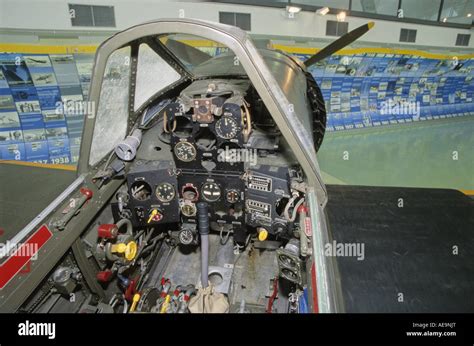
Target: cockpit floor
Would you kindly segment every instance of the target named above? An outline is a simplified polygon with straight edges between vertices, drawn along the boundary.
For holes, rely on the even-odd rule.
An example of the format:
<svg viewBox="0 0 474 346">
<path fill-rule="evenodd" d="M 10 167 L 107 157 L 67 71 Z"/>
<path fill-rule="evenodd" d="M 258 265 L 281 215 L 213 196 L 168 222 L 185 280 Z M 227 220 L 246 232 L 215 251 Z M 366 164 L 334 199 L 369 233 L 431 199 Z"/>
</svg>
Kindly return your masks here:
<svg viewBox="0 0 474 346">
<path fill-rule="evenodd" d="M 235 255 L 231 236 L 225 245 L 221 245 L 219 235 L 210 234 L 210 240 L 209 262 L 210 272 L 219 272 L 209 277 L 210 282 L 215 284 L 229 298 L 230 312 L 246 312 L 261 313 L 265 312 L 272 289 L 272 281 L 278 274 L 278 266 L 275 251 L 253 249 L 249 245 L 245 251 Z M 173 251 L 164 271 L 163 277 L 170 279 L 172 286 L 193 284 L 197 286 L 200 284 L 201 253 L 199 245 L 192 248 L 178 247 Z M 274 303 L 274 312 L 286 312 L 288 306 L 286 287 L 279 284 L 279 294 Z"/>
</svg>

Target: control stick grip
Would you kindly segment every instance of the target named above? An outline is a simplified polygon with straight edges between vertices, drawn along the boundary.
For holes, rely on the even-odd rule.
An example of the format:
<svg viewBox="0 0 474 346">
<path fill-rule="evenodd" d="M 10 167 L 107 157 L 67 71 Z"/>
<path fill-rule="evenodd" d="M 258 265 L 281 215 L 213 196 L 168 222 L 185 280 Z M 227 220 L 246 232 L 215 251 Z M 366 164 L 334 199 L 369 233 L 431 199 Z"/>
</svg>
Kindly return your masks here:
<svg viewBox="0 0 474 346">
<path fill-rule="evenodd" d="M 208 279 L 209 245 L 209 225 L 208 208 L 208 204 L 204 202 L 198 202 L 197 205 L 198 229 L 201 237 L 201 284 L 203 288 L 208 287 Z"/>
<path fill-rule="evenodd" d="M 197 205 L 198 228 L 200 235 L 208 235 L 210 232 L 209 220 L 208 211 L 208 204 L 205 202 L 198 202 Z"/>
</svg>

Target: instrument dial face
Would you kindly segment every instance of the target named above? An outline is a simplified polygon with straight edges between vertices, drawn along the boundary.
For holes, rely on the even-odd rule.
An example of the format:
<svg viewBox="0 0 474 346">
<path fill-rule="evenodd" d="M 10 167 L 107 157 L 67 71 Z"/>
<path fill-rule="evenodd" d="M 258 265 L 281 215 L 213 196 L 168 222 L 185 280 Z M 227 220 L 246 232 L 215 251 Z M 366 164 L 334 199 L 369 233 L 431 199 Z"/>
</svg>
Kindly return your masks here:
<svg viewBox="0 0 474 346">
<path fill-rule="evenodd" d="M 191 183 L 189 183 L 182 187 L 182 195 L 184 200 L 195 202 L 197 201 L 199 197 L 199 193 L 197 188 Z"/>
<path fill-rule="evenodd" d="M 206 182 L 202 187 L 202 195 L 205 200 L 210 202 L 214 202 L 220 199 L 221 195 L 221 190 L 218 184 L 217 184 L 213 182 Z"/>
<path fill-rule="evenodd" d="M 224 116 L 216 122 L 215 129 L 218 136 L 224 139 L 230 139 L 234 138 L 237 134 L 239 129 L 239 126 L 236 120 L 229 116 Z"/>
<path fill-rule="evenodd" d="M 144 201 L 148 200 L 151 196 L 153 192 L 152 191 L 152 187 L 146 182 L 142 180 L 138 180 L 133 183 L 130 188 L 132 197 L 136 200 L 139 201 Z"/>
<path fill-rule="evenodd" d="M 233 189 L 226 191 L 226 199 L 228 202 L 233 204 L 234 203 L 238 202 L 240 198 L 240 194 L 237 190 Z"/>
<path fill-rule="evenodd" d="M 193 161 L 196 157 L 197 151 L 196 153 L 196 149 L 193 144 L 192 144 L 188 142 L 184 141 L 176 144 L 174 148 L 174 152 L 177 158 L 181 161 L 185 162 L 189 162 Z"/>
<path fill-rule="evenodd" d="M 188 230 L 184 230 L 179 233 L 179 239 L 182 244 L 187 245 L 191 244 L 194 240 L 194 235 L 192 231 Z"/>
<path fill-rule="evenodd" d="M 173 185 L 169 183 L 165 182 L 160 184 L 159 184 L 156 189 L 155 194 L 158 200 L 162 202 L 170 202 L 175 196 L 175 189 Z"/>
<path fill-rule="evenodd" d="M 185 203 L 181 208 L 181 210 L 182 214 L 188 217 L 191 217 L 196 215 L 197 210 L 195 205 L 190 203 L 190 204 Z"/>
</svg>

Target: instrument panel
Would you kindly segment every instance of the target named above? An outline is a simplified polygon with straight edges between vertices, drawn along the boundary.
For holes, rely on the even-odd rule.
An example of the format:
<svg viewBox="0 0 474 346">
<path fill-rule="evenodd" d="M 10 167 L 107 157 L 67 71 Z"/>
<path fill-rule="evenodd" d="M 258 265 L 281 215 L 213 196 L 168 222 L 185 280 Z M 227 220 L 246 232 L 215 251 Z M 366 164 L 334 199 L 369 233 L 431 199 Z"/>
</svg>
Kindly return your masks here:
<svg viewBox="0 0 474 346">
<path fill-rule="evenodd" d="M 166 102 L 162 108 L 163 132 L 168 137 L 172 161 L 136 161 L 127 176 L 128 187 L 130 198 L 129 207 L 132 212 L 132 220 L 135 226 L 151 226 L 158 227 L 175 223 L 183 229 L 192 229 L 197 223 L 197 202 L 207 202 L 209 207 L 209 218 L 215 230 L 232 230 L 235 242 L 244 243 L 249 229 L 263 227 L 271 234 L 283 236 L 292 230 L 292 223 L 284 218 L 283 207 L 291 199 L 290 184 L 290 168 L 265 165 L 251 166 L 235 153 L 251 149 L 246 146 L 251 131 L 249 107 L 243 93 L 237 94 L 221 90 L 218 92 L 210 86 L 204 91 L 198 94 L 194 88 L 191 98 L 184 90 L 179 98 Z"/>
<path fill-rule="evenodd" d="M 167 112 L 167 119 L 173 119 L 169 127 L 170 139 L 176 166 L 177 168 L 185 170 L 208 171 L 236 171 L 243 172 L 244 165 L 242 161 L 236 162 L 227 159 L 223 153 L 230 150 L 234 151 L 244 149 L 244 122 L 241 104 L 243 99 L 238 103 L 224 102 L 220 108 L 209 115 L 204 116 L 203 111 L 192 110 L 187 112 L 182 111 L 183 107 L 174 103 L 169 105 Z M 208 102 L 213 103 L 212 97 Z M 200 104 L 205 101 L 201 100 Z"/>
<path fill-rule="evenodd" d="M 177 223 L 180 221 L 178 200 L 176 199 L 178 184 L 174 166 L 172 162 L 148 161 L 136 161 L 134 165 L 127 175 L 127 182 L 130 196 L 128 206 L 131 212 L 131 217 L 132 223 L 136 226 L 154 226 L 162 224 Z"/>
</svg>

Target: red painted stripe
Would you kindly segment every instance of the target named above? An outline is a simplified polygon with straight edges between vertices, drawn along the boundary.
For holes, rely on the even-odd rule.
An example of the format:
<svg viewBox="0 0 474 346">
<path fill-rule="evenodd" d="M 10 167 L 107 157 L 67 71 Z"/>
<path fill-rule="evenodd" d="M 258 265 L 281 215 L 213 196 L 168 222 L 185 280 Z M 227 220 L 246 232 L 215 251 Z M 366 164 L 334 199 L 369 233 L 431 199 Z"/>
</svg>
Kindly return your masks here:
<svg viewBox="0 0 474 346">
<path fill-rule="evenodd" d="M 312 231 L 311 218 L 309 217 L 305 217 L 304 222 L 304 231 L 307 237 L 312 237 Z"/>
<path fill-rule="evenodd" d="M 313 312 L 315 313 L 319 313 L 318 299 L 317 295 L 317 291 L 316 272 L 315 264 L 314 261 L 311 267 L 311 274 L 312 290 Z"/>
<path fill-rule="evenodd" d="M 39 229 L 28 238 L 5 262 L 0 265 L 0 289 L 3 289 L 21 270 L 25 265 L 29 263 L 31 259 L 42 246 L 52 237 L 52 233 L 46 225 L 42 225 Z M 36 244 L 36 252 L 27 253 L 27 246 L 33 248 L 34 244 Z"/>
</svg>

